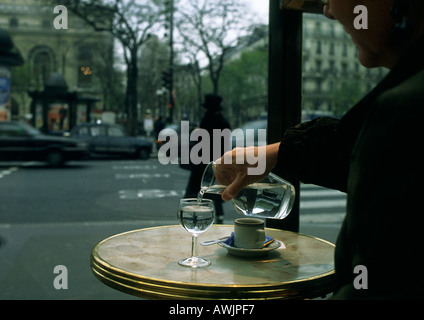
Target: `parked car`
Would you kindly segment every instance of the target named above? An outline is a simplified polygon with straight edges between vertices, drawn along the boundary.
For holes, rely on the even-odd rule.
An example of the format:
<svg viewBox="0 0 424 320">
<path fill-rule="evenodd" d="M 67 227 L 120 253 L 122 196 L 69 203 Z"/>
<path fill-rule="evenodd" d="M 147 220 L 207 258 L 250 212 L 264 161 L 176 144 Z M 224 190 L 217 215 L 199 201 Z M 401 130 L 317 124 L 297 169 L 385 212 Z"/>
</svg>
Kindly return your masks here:
<svg viewBox="0 0 424 320">
<path fill-rule="evenodd" d="M 77 139 L 87 142 L 90 146 L 90 155 L 100 155 L 98 154 L 109 155 L 113 155 L 128 156 L 141 159 L 148 159 L 152 151 L 152 142 L 146 139 L 138 137 L 133 137 L 126 135 L 122 126 L 115 124 L 107 124 L 85 123 L 74 127 L 71 131 L 71 137 Z"/>
<path fill-rule="evenodd" d="M 63 137 L 50 136 L 43 134 L 38 130 L 23 122 L 5 121 L 0 121 L 0 161 L 41 161 L 46 162 L 52 166 L 58 166 L 63 164 L 67 161 L 84 159 L 88 157 L 88 144 L 85 142 Z"/>
</svg>

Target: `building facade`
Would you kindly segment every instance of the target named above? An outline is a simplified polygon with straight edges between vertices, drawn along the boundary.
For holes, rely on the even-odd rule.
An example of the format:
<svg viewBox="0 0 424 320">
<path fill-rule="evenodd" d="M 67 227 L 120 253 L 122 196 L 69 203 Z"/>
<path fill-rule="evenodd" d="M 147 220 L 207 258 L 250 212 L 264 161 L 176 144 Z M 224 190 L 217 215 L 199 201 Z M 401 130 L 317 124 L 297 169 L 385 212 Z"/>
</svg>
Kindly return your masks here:
<svg viewBox="0 0 424 320">
<path fill-rule="evenodd" d="M 357 50 L 350 37 L 337 21 L 327 19 L 322 14 L 312 14 L 304 13 L 303 18 L 303 50 L 302 73 L 302 120 L 307 120 L 317 116 L 326 115 L 340 117 L 383 78 L 387 72 L 384 68 L 368 69 L 360 65 L 357 56 Z M 238 46 L 234 48 L 226 63 L 230 64 L 241 57 L 241 53 L 250 51 L 260 48 L 268 47 L 268 29 L 260 28 L 261 33 L 257 32 L 241 40 Z M 265 89 L 262 95 L 251 96 L 249 92 L 244 92 L 243 111 L 248 113 L 245 118 L 261 117 L 267 108 L 267 93 Z M 258 38 L 259 33 L 262 36 Z"/>
<path fill-rule="evenodd" d="M 330 20 L 321 15 L 315 14 L 304 14 L 303 31 L 303 86 L 302 107 L 303 113 L 329 114 L 339 116 L 343 113 L 369 91 L 383 78 L 387 72 L 384 68 L 368 69 L 361 66 L 357 58 L 357 50 L 350 37 L 337 21 Z"/>
<path fill-rule="evenodd" d="M 63 74 L 68 90 L 95 97 L 100 100 L 97 107 L 101 107 L 104 90 L 102 86 L 98 61 L 108 57 L 113 58 L 113 38 L 108 32 L 96 32 L 82 20 L 67 10 L 57 10 L 51 1 L 35 0 L 2 0 L 0 4 L 0 28 L 6 30 L 10 35 L 15 45 L 25 60 L 25 65 L 12 72 L 12 105 L 14 118 L 22 118 L 30 113 L 31 100 L 27 93 L 29 91 L 42 91 L 50 76 L 56 73 Z M 67 108 L 67 106 L 56 106 L 55 108 Z M 108 64 L 113 64 L 113 60 L 109 60 Z M 67 26 L 67 29 L 59 27 Z"/>
</svg>

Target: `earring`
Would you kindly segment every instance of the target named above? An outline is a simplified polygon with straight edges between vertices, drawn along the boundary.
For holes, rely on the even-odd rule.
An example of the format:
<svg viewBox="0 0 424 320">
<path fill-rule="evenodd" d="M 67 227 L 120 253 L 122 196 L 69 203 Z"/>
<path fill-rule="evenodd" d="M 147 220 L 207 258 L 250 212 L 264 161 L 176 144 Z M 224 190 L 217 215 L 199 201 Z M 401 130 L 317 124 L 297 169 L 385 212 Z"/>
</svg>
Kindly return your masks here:
<svg viewBox="0 0 424 320">
<path fill-rule="evenodd" d="M 409 14 L 409 7 L 404 0 L 394 0 L 393 4 L 391 8 L 391 15 L 395 22 L 395 23 L 391 31 L 392 38 L 399 40 L 403 39 L 410 34 L 410 25 L 408 20 Z"/>
</svg>

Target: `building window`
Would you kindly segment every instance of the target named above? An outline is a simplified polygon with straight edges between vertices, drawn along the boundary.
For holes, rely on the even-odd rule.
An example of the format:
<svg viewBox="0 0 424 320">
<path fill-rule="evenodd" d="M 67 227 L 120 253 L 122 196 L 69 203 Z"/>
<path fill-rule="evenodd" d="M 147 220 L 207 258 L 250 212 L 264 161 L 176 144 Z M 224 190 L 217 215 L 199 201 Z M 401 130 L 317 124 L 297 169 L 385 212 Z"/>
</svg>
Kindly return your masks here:
<svg viewBox="0 0 424 320">
<path fill-rule="evenodd" d="M 342 62 L 341 64 L 341 68 L 342 76 L 346 76 L 348 73 L 348 67 L 347 63 Z"/>
<path fill-rule="evenodd" d="M 346 44 L 343 44 L 343 48 L 342 55 L 343 57 L 347 57 L 348 55 L 348 48 Z"/>
<path fill-rule="evenodd" d="M 322 62 L 321 60 L 316 60 L 316 72 L 321 72 Z"/>
<path fill-rule="evenodd" d="M 329 27 L 329 35 L 332 37 L 336 36 L 335 35 L 335 29 L 333 24 L 330 24 Z"/>
<path fill-rule="evenodd" d="M 321 41 L 317 41 L 316 54 L 321 54 L 322 52 L 322 45 Z"/>
<path fill-rule="evenodd" d="M 320 94 L 321 92 L 322 94 L 322 81 L 321 79 L 317 79 L 316 82 L 316 93 Z"/>
<path fill-rule="evenodd" d="M 32 84 L 38 89 L 36 90 L 41 90 L 53 71 L 56 71 L 55 57 L 54 53 L 49 47 L 45 46 L 36 46 L 29 52 L 29 56 L 28 60 L 31 64 L 33 77 L 32 78 Z"/>
<path fill-rule="evenodd" d="M 37 54 L 34 59 L 34 72 L 36 77 L 37 87 L 44 86 L 51 72 L 51 66 L 50 59 L 47 53 L 43 52 Z"/>
<path fill-rule="evenodd" d="M 335 61 L 333 60 L 329 60 L 329 68 L 328 68 L 330 73 L 332 73 L 336 72 L 335 67 Z"/>
<path fill-rule="evenodd" d="M 37 89 L 42 89 L 51 74 L 55 69 L 55 64 L 54 55 L 52 51 L 49 47 L 45 46 L 38 46 L 33 48 L 30 52 L 29 56 L 29 60 L 32 64 L 33 79 L 34 83 Z"/>
<path fill-rule="evenodd" d="M 332 56 L 335 54 L 335 45 L 334 43 L 330 43 L 329 50 L 329 55 Z"/>
<path fill-rule="evenodd" d="M 320 22 L 316 22 L 315 27 L 315 32 L 318 34 L 320 34 L 322 30 L 322 26 Z"/>
<path fill-rule="evenodd" d="M 12 17 L 9 21 L 9 26 L 12 28 L 17 28 L 19 26 L 19 22 L 17 18 L 16 17 Z"/>
</svg>

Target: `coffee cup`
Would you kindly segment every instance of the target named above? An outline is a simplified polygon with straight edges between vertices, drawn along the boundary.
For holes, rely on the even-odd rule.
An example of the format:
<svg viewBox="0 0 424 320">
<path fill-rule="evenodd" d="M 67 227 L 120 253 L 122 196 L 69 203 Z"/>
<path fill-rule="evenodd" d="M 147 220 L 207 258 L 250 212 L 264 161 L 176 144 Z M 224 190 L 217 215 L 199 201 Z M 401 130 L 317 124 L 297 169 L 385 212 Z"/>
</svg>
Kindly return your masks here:
<svg viewBox="0 0 424 320">
<path fill-rule="evenodd" d="M 264 242 L 265 238 L 264 221 L 260 219 L 252 218 L 239 218 L 235 220 L 234 229 L 234 246 L 239 248 L 252 249 L 259 249 L 263 247 Z"/>
</svg>

